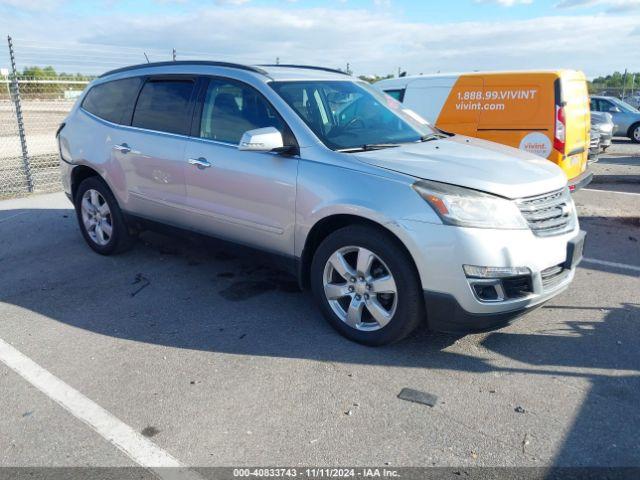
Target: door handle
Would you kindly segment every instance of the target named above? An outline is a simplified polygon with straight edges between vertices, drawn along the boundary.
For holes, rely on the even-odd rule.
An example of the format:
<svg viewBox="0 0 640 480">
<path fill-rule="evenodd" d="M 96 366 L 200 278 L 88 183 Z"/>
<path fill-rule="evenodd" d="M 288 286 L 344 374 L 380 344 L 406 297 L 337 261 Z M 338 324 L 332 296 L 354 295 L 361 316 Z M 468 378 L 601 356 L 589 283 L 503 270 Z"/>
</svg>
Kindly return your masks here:
<svg viewBox="0 0 640 480">
<path fill-rule="evenodd" d="M 196 166 L 200 169 L 211 167 L 211 163 L 208 162 L 205 158 L 201 157 L 200 157 L 196 159 L 192 158 L 188 159 L 188 163 Z"/>
<path fill-rule="evenodd" d="M 125 154 L 130 152 L 131 150 L 127 143 L 123 143 L 120 145 L 115 145 L 113 148 L 118 151 Z"/>
</svg>

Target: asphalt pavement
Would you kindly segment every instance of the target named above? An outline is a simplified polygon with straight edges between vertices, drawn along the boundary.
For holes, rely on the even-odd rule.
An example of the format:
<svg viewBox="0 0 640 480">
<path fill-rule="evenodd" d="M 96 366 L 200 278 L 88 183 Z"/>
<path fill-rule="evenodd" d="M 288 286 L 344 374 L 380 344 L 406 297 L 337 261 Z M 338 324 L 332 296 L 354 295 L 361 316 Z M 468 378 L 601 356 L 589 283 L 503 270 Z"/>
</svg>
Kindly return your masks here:
<svg viewBox="0 0 640 480">
<path fill-rule="evenodd" d="M 640 466 L 640 349 L 640 186 L 632 180 L 640 173 L 640 146 L 620 142 L 596 166 L 597 182 L 575 195 L 583 227 L 588 233 L 585 258 L 570 288 L 543 307 L 500 331 L 460 337 L 431 333 L 423 329 L 409 339 L 389 347 L 371 348 L 351 343 L 334 332 L 314 307 L 310 293 L 296 291 L 294 279 L 277 270 L 267 256 L 219 242 L 146 232 L 131 252 L 109 258 L 92 253 L 81 238 L 70 203 L 61 192 L 0 202 L 0 354 L 6 355 L 0 365 L 0 466 L 131 466 L 152 453 L 187 466 L 326 466 L 349 465 L 444 466 Z M 403 387 L 423 391 L 438 397 L 433 407 L 397 398 Z M 127 442 L 143 449 L 132 455 Z"/>
</svg>

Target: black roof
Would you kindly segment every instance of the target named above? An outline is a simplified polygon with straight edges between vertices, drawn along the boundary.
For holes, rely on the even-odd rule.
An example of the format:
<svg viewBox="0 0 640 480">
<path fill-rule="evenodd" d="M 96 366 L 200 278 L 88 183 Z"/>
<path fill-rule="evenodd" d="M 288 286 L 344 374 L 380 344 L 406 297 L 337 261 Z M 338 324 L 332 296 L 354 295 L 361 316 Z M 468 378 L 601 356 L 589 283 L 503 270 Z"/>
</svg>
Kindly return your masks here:
<svg viewBox="0 0 640 480">
<path fill-rule="evenodd" d="M 117 73 L 151 67 L 158 67 L 176 65 L 198 65 L 222 67 L 244 70 L 265 75 L 269 75 L 266 71 L 258 67 L 227 62 L 191 60 L 186 60 L 182 61 L 173 61 L 155 62 L 139 64 L 115 69 L 102 74 L 99 78 Z"/>
</svg>

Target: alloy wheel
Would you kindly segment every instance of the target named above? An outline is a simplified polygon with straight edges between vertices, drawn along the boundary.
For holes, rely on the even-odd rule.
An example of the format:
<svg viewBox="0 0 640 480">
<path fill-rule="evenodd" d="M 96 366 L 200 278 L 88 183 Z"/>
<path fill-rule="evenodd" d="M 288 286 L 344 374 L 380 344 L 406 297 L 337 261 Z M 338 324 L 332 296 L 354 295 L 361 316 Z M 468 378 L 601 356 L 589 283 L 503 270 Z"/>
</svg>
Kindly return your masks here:
<svg viewBox="0 0 640 480">
<path fill-rule="evenodd" d="M 108 204 L 103 196 L 96 189 L 88 189 L 83 195 L 81 202 L 81 213 L 84 226 L 91 240 L 98 245 L 103 246 L 107 245 L 111 239 L 113 234 L 113 218 Z"/>
<path fill-rule="evenodd" d="M 397 308 L 398 298 L 396 282 L 390 270 L 380 257 L 366 248 L 355 246 L 347 246 L 339 249 L 330 256 L 325 265 L 323 276 L 323 284 L 325 296 L 333 312 L 344 322 L 353 328 L 365 331 L 373 331 L 381 329 L 389 323 L 393 317 Z"/>
</svg>

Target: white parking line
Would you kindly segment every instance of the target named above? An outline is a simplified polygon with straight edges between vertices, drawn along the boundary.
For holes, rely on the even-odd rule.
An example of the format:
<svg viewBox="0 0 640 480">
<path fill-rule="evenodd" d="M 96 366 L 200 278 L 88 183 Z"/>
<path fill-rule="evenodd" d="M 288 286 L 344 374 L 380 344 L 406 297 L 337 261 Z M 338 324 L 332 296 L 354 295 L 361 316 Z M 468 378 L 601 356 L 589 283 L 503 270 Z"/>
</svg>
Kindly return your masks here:
<svg viewBox="0 0 640 480">
<path fill-rule="evenodd" d="M 601 260 L 584 257 L 582 262 L 589 263 L 616 268 L 629 270 L 633 271 L 640 272 L 640 266 L 637 266 L 620 263 Z"/>
<path fill-rule="evenodd" d="M 619 194 L 623 195 L 640 196 L 640 193 L 626 192 L 607 190 L 593 189 L 583 188 L 582 191 L 594 192 L 607 193 Z"/>
<path fill-rule="evenodd" d="M 0 218 L 0 222 L 3 222 L 24 214 L 29 213 L 25 211 L 26 212 L 21 212 L 2 218 Z"/>
<path fill-rule="evenodd" d="M 74 416 L 82 421 L 138 464 L 153 471 L 159 478 L 174 479 L 202 480 L 201 476 L 188 469 L 168 453 L 70 386 L 37 364 L 12 346 L 0 338 L 0 360 L 6 365 L 47 396 L 56 402 Z"/>
</svg>

